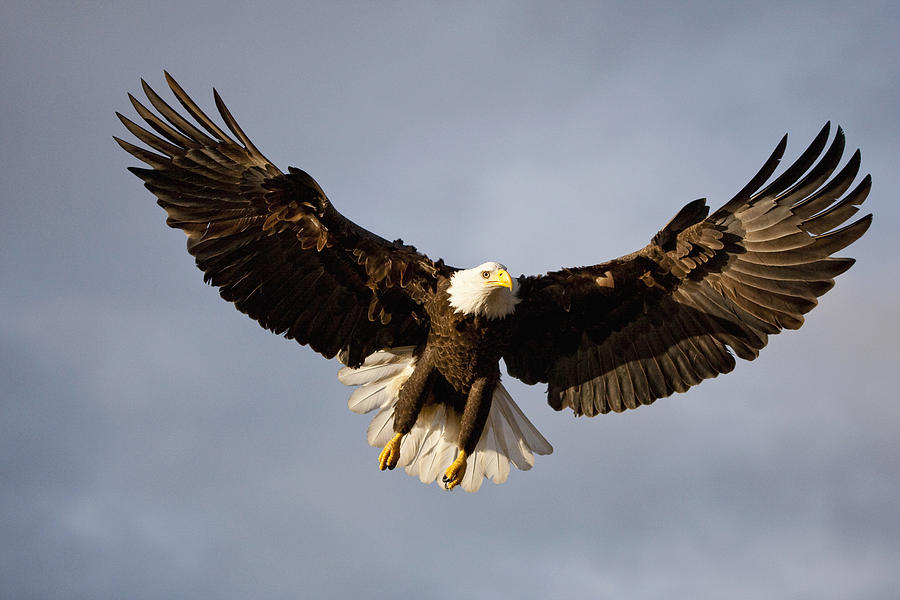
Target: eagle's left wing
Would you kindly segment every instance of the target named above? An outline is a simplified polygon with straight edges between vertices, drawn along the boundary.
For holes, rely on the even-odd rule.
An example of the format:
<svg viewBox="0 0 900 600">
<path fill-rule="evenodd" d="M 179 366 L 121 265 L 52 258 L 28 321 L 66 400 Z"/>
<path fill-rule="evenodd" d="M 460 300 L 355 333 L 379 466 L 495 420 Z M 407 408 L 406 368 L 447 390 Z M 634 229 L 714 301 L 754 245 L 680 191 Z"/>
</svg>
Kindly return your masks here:
<svg viewBox="0 0 900 600">
<path fill-rule="evenodd" d="M 685 206 L 642 250 L 603 264 L 554 272 L 543 276 L 521 278 L 512 343 L 503 356 L 510 374 L 528 383 L 548 382 L 548 403 L 557 410 L 570 406 L 577 415 L 594 415 L 648 404 L 735 368 L 733 353 L 746 360 L 753 360 L 772 334 L 802 326 L 803 316 L 816 305 L 816 298 L 834 286 L 833 278 L 851 267 L 853 259 L 830 257 L 860 237 L 871 223 L 871 214 L 837 230 L 867 197 L 871 182 L 869 176 L 842 198 L 858 173 L 860 158 L 858 150 L 831 182 L 825 183 L 840 163 L 845 141 L 840 127 L 830 148 L 823 154 L 830 130 L 827 123 L 808 149 L 786 171 L 761 190 L 781 159 L 786 143 L 786 135 L 759 173 L 729 202 L 709 216 L 705 201 L 699 199 Z"/>
</svg>

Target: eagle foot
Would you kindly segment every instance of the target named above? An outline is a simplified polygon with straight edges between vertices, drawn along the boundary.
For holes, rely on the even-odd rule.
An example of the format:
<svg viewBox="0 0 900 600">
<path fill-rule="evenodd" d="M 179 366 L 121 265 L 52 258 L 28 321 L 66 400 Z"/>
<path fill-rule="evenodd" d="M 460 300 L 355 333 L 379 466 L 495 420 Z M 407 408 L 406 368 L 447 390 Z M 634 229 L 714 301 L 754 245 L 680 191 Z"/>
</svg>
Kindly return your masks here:
<svg viewBox="0 0 900 600">
<path fill-rule="evenodd" d="M 379 456 L 379 469 L 383 471 L 386 469 L 391 470 L 395 468 L 400 456 L 400 447 L 403 434 L 397 432 L 393 437 L 384 447 Z"/>
<path fill-rule="evenodd" d="M 450 490 L 461 483 L 465 475 L 468 455 L 465 451 L 460 450 L 455 461 L 446 470 L 442 480 L 444 484 L 445 489 Z"/>
</svg>

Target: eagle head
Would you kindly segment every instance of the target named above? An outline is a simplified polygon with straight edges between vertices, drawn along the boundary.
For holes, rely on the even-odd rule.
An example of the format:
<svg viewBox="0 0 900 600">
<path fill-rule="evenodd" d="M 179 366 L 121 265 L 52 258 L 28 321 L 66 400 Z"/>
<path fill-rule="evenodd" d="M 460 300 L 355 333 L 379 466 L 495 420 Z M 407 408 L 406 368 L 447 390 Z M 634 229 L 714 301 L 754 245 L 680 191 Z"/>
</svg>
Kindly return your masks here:
<svg viewBox="0 0 900 600">
<path fill-rule="evenodd" d="M 516 306 L 520 300 L 517 296 L 518 282 L 510 276 L 505 266 L 496 262 L 487 262 L 473 268 L 458 271 L 451 276 L 448 291 L 450 306 L 458 313 L 469 315 L 482 316 L 492 319 L 503 318 L 514 312 Z"/>
</svg>

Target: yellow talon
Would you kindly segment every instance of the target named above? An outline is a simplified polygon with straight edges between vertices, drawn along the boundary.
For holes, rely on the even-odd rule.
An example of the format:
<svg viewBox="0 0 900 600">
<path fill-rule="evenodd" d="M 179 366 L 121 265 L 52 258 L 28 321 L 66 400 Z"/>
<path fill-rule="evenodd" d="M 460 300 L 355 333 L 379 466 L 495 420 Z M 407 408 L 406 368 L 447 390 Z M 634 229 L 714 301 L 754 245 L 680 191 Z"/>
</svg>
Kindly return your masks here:
<svg viewBox="0 0 900 600">
<path fill-rule="evenodd" d="M 445 489 L 450 490 L 461 483 L 465 475 L 468 455 L 465 451 L 460 450 L 455 461 L 446 470 L 442 480 L 444 484 Z"/>
<path fill-rule="evenodd" d="M 386 469 L 391 470 L 395 468 L 400 456 L 400 447 L 403 434 L 397 432 L 390 441 L 384 447 L 379 456 L 379 469 L 384 470 Z"/>
</svg>

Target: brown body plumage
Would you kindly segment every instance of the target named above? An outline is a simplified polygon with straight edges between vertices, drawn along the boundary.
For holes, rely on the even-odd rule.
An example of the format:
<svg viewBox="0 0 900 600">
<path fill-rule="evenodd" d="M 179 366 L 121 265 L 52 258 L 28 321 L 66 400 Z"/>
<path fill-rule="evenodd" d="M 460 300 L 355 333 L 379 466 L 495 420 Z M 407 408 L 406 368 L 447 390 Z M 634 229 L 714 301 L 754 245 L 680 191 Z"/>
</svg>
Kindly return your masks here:
<svg viewBox="0 0 900 600">
<path fill-rule="evenodd" d="M 752 361 L 773 333 L 800 327 L 804 315 L 854 261 L 831 256 L 865 233 L 872 215 L 843 227 L 866 198 L 871 182 L 867 175 L 849 194 L 861 162 L 858 150 L 835 176 L 845 146 L 840 127 L 828 149 L 828 124 L 796 162 L 768 184 L 786 147 L 786 135 L 757 175 L 735 197 L 710 215 L 703 199 L 689 203 L 641 250 L 605 263 L 512 280 L 501 264 L 481 265 L 485 288 L 478 286 L 478 270 L 460 270 L 431 259 L 399 240 L 390 243 L 338 214 L 316 181 L 298 168 L 282 173 L 255 148 L 215 93 L 216 106 L 235 140 L 204 114 L 167 73 L 168 84 L 195 126 L 143 84 L 147 98 L 163 119 L 131 97 L 135 109 L 153 131 L 146 130 L 119 114 L 125 126 L 154 152 L 117 139 L 123 148 L 151 167 L 132 168 L 168 212 L 168 224 L 188 234 L 188 248 L 208 282 L 219 287 L 222 296 L 265 327 L 346 364 L 341 380 L 361 387 L 351 396 L 350 407 L 360 412 L 379 411 L 369 430 L 370 443 L 384 446 L 381 467 L 401 466 L 429 482 L 444 472 L 447 483 L 477 490 L 483 476 L 504 481 L 510 461 L 520 468 L 530 468 L 534 454 L 552 450 L 512 402 L 500 383 L 499 359 L 505 360 L 510 374 L 528 383 L 547 382 L 550 406 L 589 416 L 648 404 L 735 368 L 734 355 Z"/>
<path fill-rule="evenodd" d="M 448 278 L 441 278 L 433 295 L 425 304 L 430 321 L 430 328 L 427 341 L 418 354 L 414 372 L 402 387 L 395 410 L 395 432 L 406 434 L 411 430 L 424 403 L 442 403 L 450 406 L 460 414 L 459 449 L 472 453 L 481 434 L 490 409 L 492 392 L 500 379 L 499 362 L 509 338 L 509 322 L 504 319 L 489 319 L 485 317 L 454 312 L 450 307 L 447 289 L 450 283 Z"/>
</svg>

